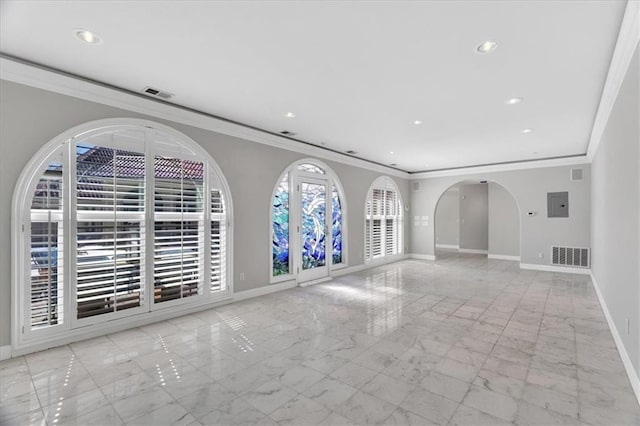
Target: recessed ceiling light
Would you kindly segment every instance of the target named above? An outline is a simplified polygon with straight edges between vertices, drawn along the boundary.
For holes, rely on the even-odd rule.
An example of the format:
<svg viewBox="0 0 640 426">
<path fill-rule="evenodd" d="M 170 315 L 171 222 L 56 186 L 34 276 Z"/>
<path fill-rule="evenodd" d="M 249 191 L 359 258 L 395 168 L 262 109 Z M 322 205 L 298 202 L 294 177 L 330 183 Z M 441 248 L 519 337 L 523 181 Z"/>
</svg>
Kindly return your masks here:
<svg viewBox="0 0 640 426">
<path fill-rule="evenodd" d="M 83 29 L 75 29 L 74 34 L 79 40 L 88 44 L 102 44 L 102 38 L 96 34 L 90 31 Z"/>
<path fill-rule="evenodd" d="M 417 125 L 421 125 L 423 122 L 420 120 L 415 120 L 411 122 L 413 123 L 411 124 Z"/>
<path fill-rule="evenodd" d="M 505 104 L 510 105 L 515 105 L 521 103 L 525 99 L 518 97 L 514 98 L 512 98 L 505 101 Z"/>
<path fill-rule="evenodd" d="M 533 132 L 533 129 L 529 129 L 530 128 L 526 129 L 523 129 L 521 132 L 524 134 L 528 134 Z"/>
<path fill-rule="evenodd" d="M 392 155 L 395 153 L 392 151 L 388 152 Z"/>
<path fill-rule="evenodd" d="M 295 117 L 295 113 L 291 112 L 287 112 L 286 114 L 285 112 L 285 117 L 289 118 L 293 118 Z"/>
<path fill-rule="evenodd" d="M 491 40 L 487 40 L 479 45 L 476 49 L 478 53 L 489 53 L 495 50 L 497 47 L 499 43 L 497 41 Z"/>
</svg>

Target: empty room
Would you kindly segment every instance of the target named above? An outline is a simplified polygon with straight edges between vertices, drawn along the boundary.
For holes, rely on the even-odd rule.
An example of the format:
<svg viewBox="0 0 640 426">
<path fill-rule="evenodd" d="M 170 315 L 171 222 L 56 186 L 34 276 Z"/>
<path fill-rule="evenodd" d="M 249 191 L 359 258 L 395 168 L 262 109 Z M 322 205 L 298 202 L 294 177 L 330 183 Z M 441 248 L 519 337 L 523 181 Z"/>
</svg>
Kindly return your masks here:
<svg viewBox="0 0 640 426">
<path fill-rule="evenodd" d="M 0 425 L 640 425 L 640 0 L 462 1 L 26 1 L 0 0 Z"/>
</svg>

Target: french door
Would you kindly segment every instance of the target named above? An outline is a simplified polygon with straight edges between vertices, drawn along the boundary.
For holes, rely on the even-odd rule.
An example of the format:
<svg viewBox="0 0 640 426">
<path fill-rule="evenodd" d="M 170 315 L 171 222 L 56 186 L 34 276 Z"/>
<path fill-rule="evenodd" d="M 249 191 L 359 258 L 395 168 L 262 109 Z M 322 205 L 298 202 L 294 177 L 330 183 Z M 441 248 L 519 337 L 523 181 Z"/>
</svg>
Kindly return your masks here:
<svg viewBox="0 0 640 426">
<path fill-rule="evenodd" d="M 331 193 L 327 179 L 306 176 L 305 174 L 294 174 L 296 197 L 298 210 L 295 214 L 296 222 L 296 234 L 294 252 L 294 266 L 298 276 L 298 281 L 303 282 L 318 279 L 328 276 L 332 245 L 330 228 L 331 208 Z"/>
</svg>

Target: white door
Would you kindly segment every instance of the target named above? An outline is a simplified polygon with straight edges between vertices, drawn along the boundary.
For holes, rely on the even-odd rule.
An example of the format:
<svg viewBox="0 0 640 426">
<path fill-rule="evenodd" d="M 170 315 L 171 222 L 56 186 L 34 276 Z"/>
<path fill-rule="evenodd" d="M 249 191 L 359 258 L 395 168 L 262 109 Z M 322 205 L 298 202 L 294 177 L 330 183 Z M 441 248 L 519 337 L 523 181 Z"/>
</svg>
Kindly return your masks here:
<svg viewBox="0 0 640 426">
<path fill-rule="evenodd" d="M 298 192 L 300 210 L 298 215 L 299 223 L 297 227 L 297 253 L 295 257 L 299 280 L 301 282 L 317 279 L 328 276 L 328 265 L 327 252 L 331 257 L 331 234 L 328 230 L 331 205 L 331 194 L 327 180 L 302 176 L 298 176 Z"/>
</svg>

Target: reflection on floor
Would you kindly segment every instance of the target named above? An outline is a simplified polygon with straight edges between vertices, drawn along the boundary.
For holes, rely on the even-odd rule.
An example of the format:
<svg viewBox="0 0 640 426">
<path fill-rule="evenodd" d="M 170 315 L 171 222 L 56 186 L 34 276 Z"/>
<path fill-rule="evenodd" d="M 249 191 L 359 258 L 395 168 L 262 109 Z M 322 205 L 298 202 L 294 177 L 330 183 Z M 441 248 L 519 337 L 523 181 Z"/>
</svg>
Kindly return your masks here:
<svg viewBox="0 0 640 426">
<path fill-rule="evenodd" d="M 486 256 L 452 255 L 434 262 L 404 261 L 354 274 L 306 288 L 298 288 L 159 323 L 6 361 L 1 364 L 1 424 L 140 424 L 387 424 L 610 424 L 640 424 L 640 411 L 588 276 L 518 270 L 515 262 L 487 260 Z"/>
</svg>

